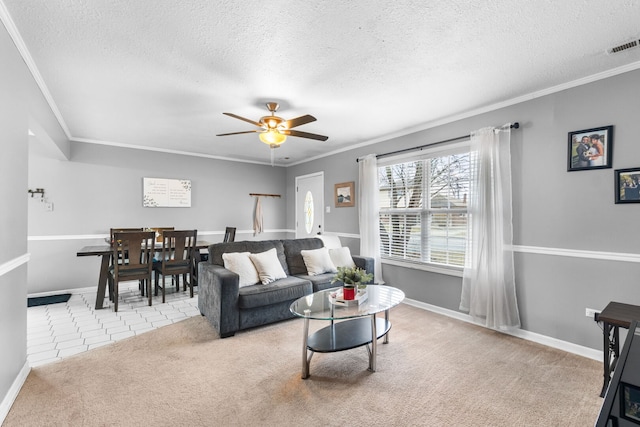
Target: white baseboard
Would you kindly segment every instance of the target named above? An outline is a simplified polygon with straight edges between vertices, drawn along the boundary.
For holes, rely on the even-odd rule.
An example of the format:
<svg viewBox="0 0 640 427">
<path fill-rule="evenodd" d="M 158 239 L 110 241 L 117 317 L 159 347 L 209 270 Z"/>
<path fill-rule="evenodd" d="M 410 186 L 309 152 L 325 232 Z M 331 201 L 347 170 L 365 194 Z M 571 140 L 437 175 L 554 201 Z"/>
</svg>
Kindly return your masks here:
<svg viewBox="0 0 640 427">
<path fill-rule="evenodd" d="M 2 425 L 9 412 L 23 385 L 26 380 L 31 368 L 26 361 L 25 364 L 12 384 L 4 398 L 0 404 L 0 425 Z"/>
<path fill-rule="evenodd" d="M 602 364 L 603 358 L 603 352 L 598 350 L 557 339 L 521 329 L 508 331 L 492 329 L 493 330 L 547 346 L 598 361 Z M 474 322 L 471 316 L 463 313 L 429 304 L 415 300 L 409 299 L 405 299 L 403 302 L 409 305 L 469 323 L 481 326 Z"/>
</svg>

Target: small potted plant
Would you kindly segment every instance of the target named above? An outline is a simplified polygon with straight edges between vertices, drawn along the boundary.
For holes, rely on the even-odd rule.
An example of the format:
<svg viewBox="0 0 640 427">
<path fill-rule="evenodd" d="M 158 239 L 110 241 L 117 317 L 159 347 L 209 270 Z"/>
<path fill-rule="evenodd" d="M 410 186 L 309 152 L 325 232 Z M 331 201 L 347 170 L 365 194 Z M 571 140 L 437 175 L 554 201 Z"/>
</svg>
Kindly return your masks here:
<svg viewBox="0 0 640 427">
<path fill-rule="evenodd" d="M 365 284 L 373 279 L 373 274 L 367 273 L 364 269 L 356 267 L 337 267 L 338 271 L 331 282 L 332 284 L 339 281 L 343 283 L 343 298 L 346 300 L 352 300 L 355 298 L 356 288 L 366 286 Z"/>
</svg>

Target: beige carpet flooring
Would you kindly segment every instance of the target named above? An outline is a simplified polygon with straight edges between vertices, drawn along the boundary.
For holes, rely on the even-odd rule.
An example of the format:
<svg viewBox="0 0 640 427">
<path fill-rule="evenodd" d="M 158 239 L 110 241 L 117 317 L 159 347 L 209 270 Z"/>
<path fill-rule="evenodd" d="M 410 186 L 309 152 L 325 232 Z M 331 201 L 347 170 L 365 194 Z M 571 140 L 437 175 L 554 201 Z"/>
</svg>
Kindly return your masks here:
<svg viewBox="0 0 640 427">
<path fill-rule="evenodd" d="M 295 319 L 239 333 L 234 337 L 219 340 L 205 319 L 199 316 L 32 370 L 2 426 L 414 426 L 593 426 L 603 399 L 598 397 L 602 379 L 601 365 L 594 361 L 462 322 L 403 304 L 391 310 L 391 343 L 378 346 L 377 372 L 369 373 L 366 347 L 333 354 L 314 354 L 311 363 L 311 377 L 301 380 L 302 319 Z M 323 327 L 326 323 L 313 321 L 312 328 Z"/>
</svg>

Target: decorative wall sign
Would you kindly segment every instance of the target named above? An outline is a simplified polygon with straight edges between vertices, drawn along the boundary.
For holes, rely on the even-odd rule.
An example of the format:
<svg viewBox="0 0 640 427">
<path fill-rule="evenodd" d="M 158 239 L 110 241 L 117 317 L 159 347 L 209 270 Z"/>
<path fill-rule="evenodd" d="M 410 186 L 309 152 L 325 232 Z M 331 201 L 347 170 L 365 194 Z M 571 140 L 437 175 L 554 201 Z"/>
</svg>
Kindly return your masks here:
<svg viewBox="0 0 640 427">
<path fill-rule="evenodd" d="M 145 177 L 143 180 L 143 207 L 191 207 L 191 180 L 186 180 L 155 178 L 149 178 Z"/>
<path fill-rule="evenodd" d="M 586 170 L 595 169 L 612 168 L 613 126 L 604 126 L 606 127 L 595 128 L 571 132 L 568 135 L 568 171 Z"/>
<path fill-rule="evenodd" d="M 353 207 L 355 204 L 355 198 L 354 181 L 336 184 L 335 185 L 335 207 Z"/>
</svg>

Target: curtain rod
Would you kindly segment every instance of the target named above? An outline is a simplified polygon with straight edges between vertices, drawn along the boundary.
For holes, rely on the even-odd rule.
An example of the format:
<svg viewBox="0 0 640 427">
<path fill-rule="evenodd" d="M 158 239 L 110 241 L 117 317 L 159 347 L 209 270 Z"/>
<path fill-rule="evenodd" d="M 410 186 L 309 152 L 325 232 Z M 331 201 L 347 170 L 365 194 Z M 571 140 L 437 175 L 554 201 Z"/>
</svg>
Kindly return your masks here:
<svg viewBox="0 0 640 427">
<path fill-rule="evenodd" d="M 376 156 L 377 159 L 388 156 L 410 151 L 418 150 L 422 150 L 424 148 L 430 147 L 451 142 L 459 140 L 464 139 L 470 138 L 471 134 L 453 138 L 423 145 L 394 151 L 377 155 Z M 509 126 L 510 128 L 517 129 L 520 127 L 519 122 L 515 122 Z M 359 157 L 355 162 L 359 162 Z"/>
</svg>

